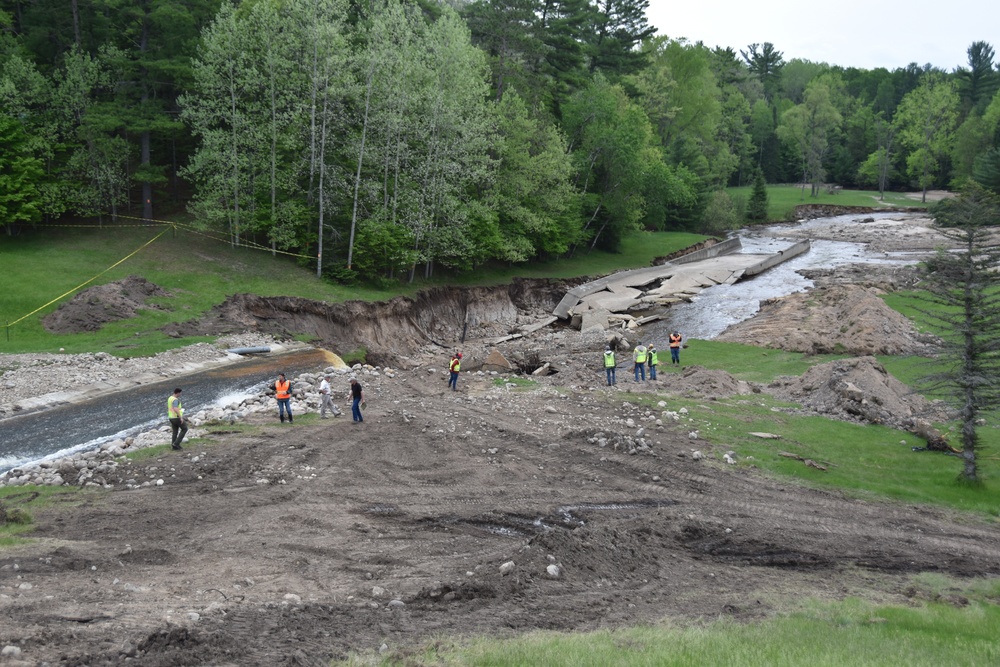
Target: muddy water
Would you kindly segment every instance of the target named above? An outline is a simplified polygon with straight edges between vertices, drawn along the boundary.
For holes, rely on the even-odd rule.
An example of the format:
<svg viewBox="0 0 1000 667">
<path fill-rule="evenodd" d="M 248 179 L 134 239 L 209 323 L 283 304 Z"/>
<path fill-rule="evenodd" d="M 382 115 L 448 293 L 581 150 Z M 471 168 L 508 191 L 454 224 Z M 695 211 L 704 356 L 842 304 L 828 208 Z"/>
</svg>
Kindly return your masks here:
<svg viewBox="0 0 1000 667">
<path fill-rule="evenodd" d="M 318 372 L 335 363 L 335 357 L 324 350 L 312 349 L 280 355 L 266 355 L 157 383 L 140 386 L 81 403 L 62 406 L 35 413 L 0 420 L 0 472 L 34 461 L 60 457 L 92 448 L 115 438 L 122 438 L 166 424 L 166 399 L 176 385 L 183 388 L 182 400 L 188 415 L 211 406 L 225 406 L 256 394 L 273 381 L 279 371 L 292 377 L 302 372 Z"/>
<path fill-rule="evenodd" d="M 721 285 L 705 289 L 688 303 L 679 304 L 670 308 L 666 318 L 643 327 L 645 339 L 665 345 L 671 331 L 679 331 L 687 339 L 713 339 L 730 326 L 748 319 L 756 314 L 762 301 L 804 291 L 813 286 L 813 282 L 796 272 L 803 269 L 835 268 L 842 265 L 864 263 L 909 265 L 919 260 L 911 254 L 875 252 L 868 250 L 866 244 L 823 240 L 813 240 L 809 251 L 752 278 L 740 281 L 732 285 Z M 820 234 L 825 227 L 855 219 L 857 215 L 850 215 L 816 219 L 792 226 L 784 225 L 738 232 L 746 253 L 774 253 L 802 239 L 786 236 L 788 230 L 814 230 Z M 899 212 L 865 217 L 885 217 L 900 218 Z"/>
</svg>

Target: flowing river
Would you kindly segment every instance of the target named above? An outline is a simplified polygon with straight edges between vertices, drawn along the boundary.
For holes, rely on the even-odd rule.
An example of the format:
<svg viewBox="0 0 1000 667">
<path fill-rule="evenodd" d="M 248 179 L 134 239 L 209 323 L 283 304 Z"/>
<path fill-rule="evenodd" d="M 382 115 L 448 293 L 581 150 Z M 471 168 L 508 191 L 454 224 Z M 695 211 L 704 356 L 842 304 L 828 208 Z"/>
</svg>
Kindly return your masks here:
<svg viewBox="0 0 1000 667">
<path fill-rule="evenodd" d="M 115 438 L 122 438 L 166 424 L 166 399 L 176 385 L 183 388 L 182 400 L 187 413 L 192 414 L 209 406 L 226 406 L 258 393 L 275 379 L 278 372 L 284 372 L 291 377 L 304 372 L 320 372 L 334 363 L 333 355 L 323 350 L 310 349 L 286 354 L 256 357 L 157 383 L 147 384 L 80 403 L 71 404 L 0 420 L 0 472 L 34 461 L 57 458 L 92 448 Z"/>
<path fill-rule="evenodd" d="M 690 301 L 672 306 L 664 319 L 643 326 L 645 339 L 660 343 L 663 349 L 671 331 L 678 331 L 687 339 L 713 339 L 729 327 L 752 317 L 759 311 L 761 301 L 803 291 L 813 286 L 813 282 L 796 272 L 803 269 L 834 268 L 838 266 L 863 263 L 909 265 L 918 262 L 918 256 L 912 253 L 872 252 L 862 243 L 821 240 L 811 240 L 811 250 L 754 277 L 729 285 L 718 285 L 705 289 Z M 857 214 L 816 219 L 794 225 L 781 225 L 738 232 L 745 253 L 771 253 L 784 249 L 802 238 L 786 236 L 789 230 L 820 230 L 834 224 L 842 224 L 857 218 Z M 901 218 L 899 213 L 865 215 L 877 220 L 881 217 Z"/>
</svg>

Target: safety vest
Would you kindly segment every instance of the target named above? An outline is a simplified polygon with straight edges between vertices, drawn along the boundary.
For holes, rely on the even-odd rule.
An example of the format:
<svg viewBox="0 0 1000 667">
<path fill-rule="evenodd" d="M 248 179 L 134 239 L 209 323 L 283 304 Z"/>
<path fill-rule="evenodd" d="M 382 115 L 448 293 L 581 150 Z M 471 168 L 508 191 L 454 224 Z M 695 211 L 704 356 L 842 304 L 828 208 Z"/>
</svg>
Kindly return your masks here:
<svg viewBox="0 0 1000 667">
<path fill-rule="evenodd" d="M 451 372 L 458 373 L 460 370 L 460 361 L 457 357 L 452 359 L 450 367 Z"/>
<path fill-rule="evenodd" d="M 284 382 L 280 381 L 275 381 L 276 397 L 277 399 L 281 400 L 290 398 L 290 381 L 286 380 Z"/>
<path fill-rule="evenodd" d="M 636 363 L 641 364 L 645 363 L 647 354 L 647 350 L 644 346 L 640 346 L 634 349 L 634 359 Z"/>
<path fill-rule="evenodd" d="M 682 338 L 680 335 L 670 334 L 670 348 L 676 348 L 680 347 L 681 342 Z"/>
<path fill-rule="evenodd" d="M 183 417 L 183 408 L 179 398 L 172 395 L 167 400 L 167 407 L 168 417 L 170 419 Z"/>
<path fill-rule="evenodd" d="M 616 363 L 614 352 L 610 350 L 604 352 L 604 364 L 606 368 L 610 368 L 615 367 Z"/>
<path fill-rule="evenodd" d="M 650 354 L 650 362 L 649 362 L 651 366 L 655 366 L 658 365 L 658 352 L 656 351 L 651 351 Z"/>
</svg>

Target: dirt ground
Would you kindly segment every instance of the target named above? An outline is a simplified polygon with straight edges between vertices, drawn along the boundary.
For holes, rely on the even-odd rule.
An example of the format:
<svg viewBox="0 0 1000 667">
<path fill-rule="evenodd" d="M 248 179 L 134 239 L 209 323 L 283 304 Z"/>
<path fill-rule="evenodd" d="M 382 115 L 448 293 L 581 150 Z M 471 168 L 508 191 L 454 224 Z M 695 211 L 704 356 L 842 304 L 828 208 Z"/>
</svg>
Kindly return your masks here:
<svg viewBox="0 0 1000 667">
<path fill-rule="evenodd" d="M 680 623 L 723 617 L 761 619 L 795 599 L 857 596 L 905 604 L 916 594 L 910 578 L 924 571 L 966 577 L 1000 574 L 1000 525 L 925 507 L 864 501 L 759 475 L 749 461 L 734 467 L 721 462 L 726 448 L 711 447 L 670 404 L 677 395 L 705 398 L 770 391 L 694 365 L 694 349 L 685 352 L 685 367 L 664 370 L 660 382 L 636 384 L 622 370 L 617 387 L 606 387 L 598 360 L 603 339 L 562 328 L 500 345 L 487 341 L 536 320 L 562 295 L 561 286 L 519 287 L 368 306 L 373 313 L 347 327 L 363 306 L 346 305 L 347 313 L 287 300 L 227 302 L 231 318 L 205 318 L 204 329 L 314 327 L 321 338 L 351 331 L 343 346 L 365 341 L 402 371 L 361 377 L 370 401 L 361 425 L 345 417 L 284 425 L 257 416 L 259 430 L 219 432 L 206 441 L 123 467 L 115 490 L 68 498 L 36 513 L 32 544 L 0 551 L 0 644 L 21 650 L 0 665 L 322 665 L 352 653 L 394 655 L 416 661 L 415 646 L 440 636 L 512 636 L 537 629 L 579 631 L 672 619 Z M 874 398 L 897 413 L 924 409 L 885 379 L 873 359 L 828 368 L 780 386 L 789 395 L 816 395 L 846 418 L 876 419 L 844 410 L 843 400 Z M 830 309 L 854 312 L 854 319 L 890 338 L 926 345 L 897 322 L 883 331 L 886 316 L 861 289 L 797 304 L 812 313 L 795 321 L 802 341 L 828 335 Z M 553 374 L 538 377 L 535 389 L 524 389 L 477 371 L 493 350 L 527 369 L 548 361 Z M 474 323 L 458 392 L 446 390 L 448 329 L 462 321 Z M 125 490 L 125 482 L 160 479 L 164 485 Z M 390 313 L 401 323 L 394 332 L 386 328 Z M 849 339 L 868 340 L 858 328 Z"/>
<path fill-rule="evenodd" d="M 133 275 L 121 280 L 85 289 L 42 320 L 43 325 L 50 333 L 61 333 L 95 331 L 108 322 L 125 319 L 134 316 L 138 310 L 159 308 L 158 306 L 147 304 L 145 300 L 155 296 L 170 296 L 170 292 L 139 276 Z"/>
</svg>

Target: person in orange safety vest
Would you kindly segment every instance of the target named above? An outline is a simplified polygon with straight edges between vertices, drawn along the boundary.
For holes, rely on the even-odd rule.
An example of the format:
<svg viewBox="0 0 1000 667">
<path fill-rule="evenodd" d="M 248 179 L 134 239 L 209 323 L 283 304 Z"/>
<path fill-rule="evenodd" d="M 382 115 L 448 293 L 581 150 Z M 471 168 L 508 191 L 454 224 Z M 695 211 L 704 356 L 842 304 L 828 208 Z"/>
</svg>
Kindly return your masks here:
<svg viewBox="0 0 1000 667">
<path fill-rule="evenodd" d="M 671 355 L 671 363 L 678 365 L 680 364 L 679 357 L 679 353 L 681 346 L 682 337 L 677 331 L 671 333 L 669 337 L 669 344 Z"/>
<path fill-rule="evenodd" d="M 291 396 L 291 383 L 288 381 L 283 373 L 279 373 L 278 379 L 269 387 L 274 391 L 278 406 L 280 421 L 284 424 L 286 413 L 290 424 L 293 420 L 290 402 Z"/>
</svg>

